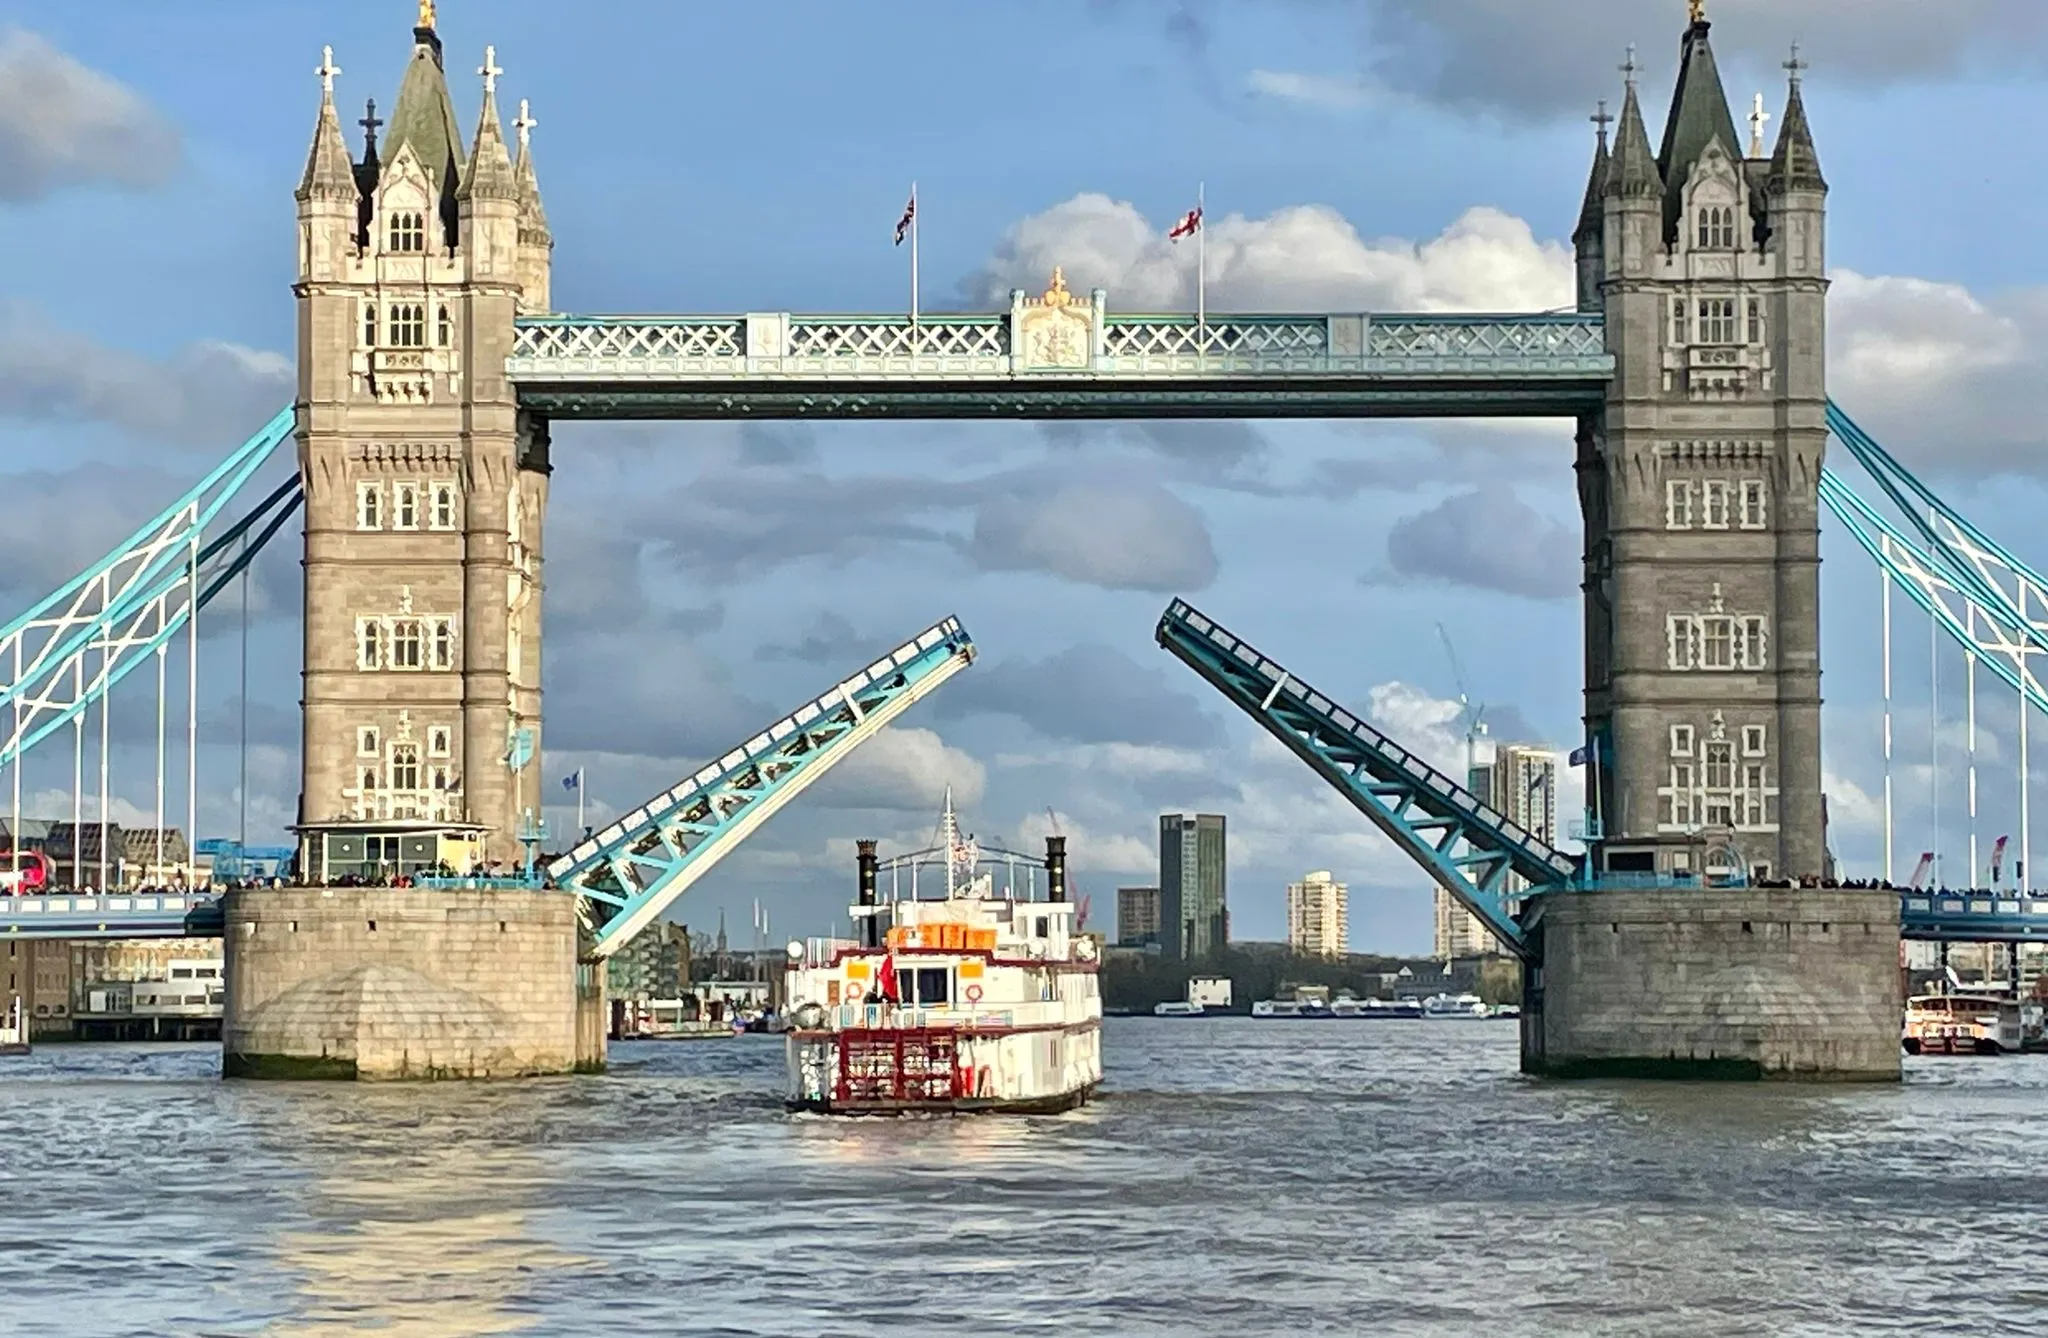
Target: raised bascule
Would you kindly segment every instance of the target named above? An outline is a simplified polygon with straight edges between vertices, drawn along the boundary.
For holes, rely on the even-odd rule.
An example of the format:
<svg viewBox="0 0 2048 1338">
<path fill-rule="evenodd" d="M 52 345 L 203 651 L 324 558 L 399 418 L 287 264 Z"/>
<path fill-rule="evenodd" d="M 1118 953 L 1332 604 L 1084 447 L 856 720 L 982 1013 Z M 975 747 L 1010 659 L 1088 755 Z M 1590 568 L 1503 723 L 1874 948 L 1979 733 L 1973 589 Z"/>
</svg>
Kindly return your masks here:
<svg viewBox="0 0 2048 1338">
<path fill-rule="evenodd" d="M 460 134 L 433 4 L 424 2 L 389 118 L 369 105 L 359 154 L 343 134 L 331 51 L 297 205 L 298 400 L 189 495 L 96 567 L 0 631 L 1 765 L 68 725 L 139 664 L 163 661 L 167 646 L 303 502 L 305 606 L 298 888 L 227 894 L 14 896 L 0 931 L 13 936 L 226 933 L 228 1073 L 385 1076 L 534 1074 L 602 1063 L 600 964 L 803 787 L 972 661 L 973 645 L 955 621 L 939 622 L 538 870 L 545 525 L 553 422 L 584 419 L 1198 418 L 1536 416 L 1574 419 L 1584 543 L 1586 854 L 1551 848 L 1201 611 L 1176 601 L 1157 629 L 1163 644 L 1344 794 L 1527 963 L 1523 1063 L 1533 1071 L 1896 1078 L 1898 938 L 2048 938 L 2048 902 L 2016 893 L 1952 898 L 1833 888 L 1821 783 L 1818 561 L 1823 504 L 1940 625 L 2036 705 L 2048 707 L 2030 659 L 2048 649 L 2041 578 L 1933 497 L 1827 399 L 1825 200 L 1795 52 L 1775 145 L 1737 133 L 1702 14 L 1685 27 L 1674 99 L 1653 147 L 1630 58 L 1619 120 L 1604 113 L 1575 231 L 1577 309 L 1539 314 L 1130 314 L 1054 272 L 1045 290 L 988 313 L 586 316 L 558 312 L 527 103 L 504 133 L 495 50 L 485 48 L 475 134 Z M 288 435 L 298 444 L 298 476 L 228 523 L 235 494 Z M 1831 432 L 1876 479 L 1901 518 L 1866 502 L 1822 461 Z M 395 871 L 414 887 L 350 887 Z"/>
</svg>

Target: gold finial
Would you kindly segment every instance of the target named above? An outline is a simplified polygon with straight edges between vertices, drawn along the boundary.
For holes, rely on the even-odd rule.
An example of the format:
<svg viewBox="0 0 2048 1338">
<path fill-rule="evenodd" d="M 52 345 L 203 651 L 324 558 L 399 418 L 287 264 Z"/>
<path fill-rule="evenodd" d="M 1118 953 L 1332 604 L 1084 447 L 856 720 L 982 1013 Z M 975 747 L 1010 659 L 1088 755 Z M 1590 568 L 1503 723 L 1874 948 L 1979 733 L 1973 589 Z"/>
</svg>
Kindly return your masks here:
<svg viewBox="0 0 2048 1338">
<path fill-rule="evenodd" d="M 1051 283 L 1042 298 L 1042 305 L 1049 307 L 1062 307 L 1068 304 L 1072 299 L 1064 280 L 1062 267 L 1056 266 L 1052 275 Z"/>
<path fill-rule="evenodd" d="M 1705 21 L 1706 0 L 1687 0 L 1689 12 L 1690 22 L 1695 25 Z"/>
<path fill-rule="evenodd" d="M 435 0 L 419 0 L 417 26 L 423 29 L 432 30 L 436 28 L 436 7 Z"/>
</svg>

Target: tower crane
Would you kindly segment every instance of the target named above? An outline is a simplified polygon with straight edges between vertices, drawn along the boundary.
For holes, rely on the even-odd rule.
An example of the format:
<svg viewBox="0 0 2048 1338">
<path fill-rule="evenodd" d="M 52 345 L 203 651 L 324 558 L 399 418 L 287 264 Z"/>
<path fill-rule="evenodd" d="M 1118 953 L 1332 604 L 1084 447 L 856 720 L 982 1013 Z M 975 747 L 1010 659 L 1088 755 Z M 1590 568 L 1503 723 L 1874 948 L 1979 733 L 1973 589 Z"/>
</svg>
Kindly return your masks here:
<svg viewBox="0 0 2048 1338">
<path fill-rule="evenodd" d="M 1463 728 L 1466 748 L 1464 783 L 1470 787 L 1476 763 L 1477 741 L 1487 733 L 1483 718 L 1486 707 L 1484 703 L 1474 706 L 1471 702 L 1458 657 L 1447 630 L 1439 621 L 1436 626 L 1450 664 L 1457 693 L 1460 723 Z"/>
</svg>

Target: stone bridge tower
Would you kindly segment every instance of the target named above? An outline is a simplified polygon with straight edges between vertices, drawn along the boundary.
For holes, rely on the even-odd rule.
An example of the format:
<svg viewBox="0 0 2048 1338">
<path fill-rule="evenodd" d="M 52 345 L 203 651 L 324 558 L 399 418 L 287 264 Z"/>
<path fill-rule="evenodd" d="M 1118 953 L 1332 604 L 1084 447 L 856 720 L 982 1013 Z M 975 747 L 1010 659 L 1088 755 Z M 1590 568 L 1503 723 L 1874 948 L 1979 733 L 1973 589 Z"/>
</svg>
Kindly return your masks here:
<svg viewBox="0 0 2048 1338">
<path fill-rule="evenodd" d="M 323 62 L 320 116 L 297 199 L 298 445 L 305 494 L 303 746 L 298 828 L 306 876 L 317 879 L 516 859 L 522 815 L 539 807 L 541 552 L 549 466 L 545 429 L 526 426 L 504 372 L 517 314 L 547 309 L 551 242 L 533 168 L 523 105 L 514 159 L 497 112 L 495 59 L 485 54 L 481 116 L 466 151 L 450 100 L 431 0 L 423 0 L 409 61 L 386 123 L 370 102 L 360 160 L 349 152 L 333 99 L 334 61 Z"/>
<path fill-rule="evenodd" d="M 1721 84 L 1705 18 L 1688 25 L 1660 149 L 1653 152 L 1638 100 L 1633 58 L 1612 152 L 1603 130 L 1576 235 L 1581 308 L 1603 312 L 1617 371 L 1603 410 L 1579 421 L 1577 466 L 1585 527 L 1586 720 L 1594 770 L 1589 803 L 1603 830 L 1602 866 L 1611 872 L 1736 872 L 1775 878 L 1823 874 L 1827 863 L 1821 772 L 1817 483 L 1826 439 L 1824 184 L 1803 107 L 1796 48 L 1774 151 L 1765 157 L 1760 116 L 1740 135 Z"/>
</svg>

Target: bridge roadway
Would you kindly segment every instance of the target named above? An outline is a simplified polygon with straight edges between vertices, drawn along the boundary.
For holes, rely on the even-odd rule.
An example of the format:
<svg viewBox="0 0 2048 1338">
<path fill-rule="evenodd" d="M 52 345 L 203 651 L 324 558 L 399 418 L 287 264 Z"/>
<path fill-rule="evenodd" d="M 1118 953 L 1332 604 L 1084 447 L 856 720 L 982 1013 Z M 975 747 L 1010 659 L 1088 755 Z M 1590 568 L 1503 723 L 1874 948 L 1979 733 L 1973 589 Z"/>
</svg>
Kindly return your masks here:
<svg viewBox="0 0 2048 1338">
<path fill-rule="evenodd" d="M 1112 313 L 1101 290 L 1085 298 L 1067 293 L 1059 277 L 1042 298 L 1015 293 L 1008 313 L 908 315 L 812 315 L 772 312 L 735 315 L 556 316 L 521 319 L 506 369 L 522 408 L 547 418 L 1045 418 L 1571 416 L 1601 408 L 1615 368 L 1600 313 L 1186 315 Z"/>
<path fill-rule="evenodd" d="M 218 937 L 222 932 L 222 910 L 217 892 L 86 895 L 70 894 L 0 898 L 0 940 Z M 1908 940 L 1954 942 L 2048 942 L 2048 898 L 1986 891 L 1954 892 L 1901 892 L 1901 937 Z"/>
</svg>

